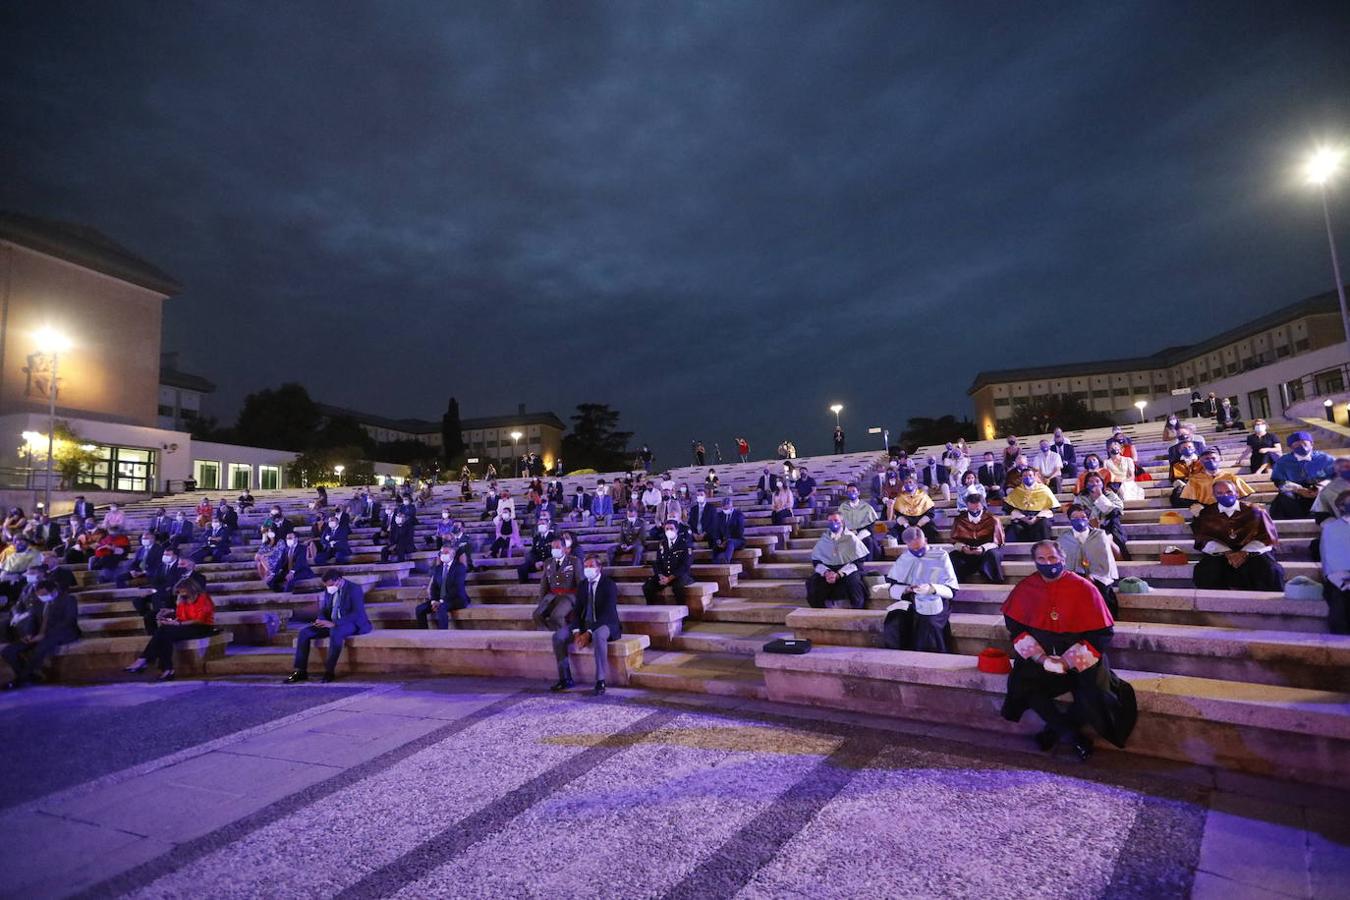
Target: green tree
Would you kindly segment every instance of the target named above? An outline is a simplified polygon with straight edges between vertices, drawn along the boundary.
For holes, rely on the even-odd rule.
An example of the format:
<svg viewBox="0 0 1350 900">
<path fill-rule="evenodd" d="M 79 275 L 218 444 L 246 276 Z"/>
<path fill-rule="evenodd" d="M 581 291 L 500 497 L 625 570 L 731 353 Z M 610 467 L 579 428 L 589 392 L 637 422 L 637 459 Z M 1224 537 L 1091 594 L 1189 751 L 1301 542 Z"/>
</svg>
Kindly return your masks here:
<svg viewBox="0 0 1350 900">
<path fill-rule="evenodd" d="M 287 467 L 290 482 L 307 487 L 322 486 L 337 486 L 341 484 L 371 484 L 374 477 L 373 464 L 362 457 L 362 447 L 355 445 L 311 449 L 300 453 Z M 337 465 L 342 465 L 344 470 L 340 478 L 335 471 Z"/>
<path fill-rule="evenodd" d="M 301 451 L 313 447 L 323 418 L 318 407 L 301 384 L 287 383 L 275 389 L 266 389 L 250 394 L 246 397 L 234 429 L 235 439 L 244 445 L 276 449 Z"/>
<path fill-rule="evenodd" d="M 1046 433 L 1057 427 L 1068 430 L 1108 427 L 1116 423 L 1110 414 L 1090 410 L 1081 399 L 1065 395 L 1048 395 L 1034 398 L 1027 404 L 1015 410 L 1012 416 L 999 430 L 1000 437 Z"/>
<path fill-rule="evenodd" d="M 929 417 L 912 417 L 908 419 L 905 429 L 901 432 L 899 443 L 909 453 L 921 446 L 930 446 L 964 438 L 969 441 L 977 440 L 976 424 L 967 419 L 957 420 L 953 415 L 944 415 L 936 419 Z"/>
<path fill-rule="evenodd" d="M 446 412 L 442 418 L 441 428 L 442 440 L 442 457 L 447 470 L 461 463 L 461 459 L 465 454 L 465 447 L 462 437 L 459 408 L 456 397 L 450 396 Z"/>
<path fill-rule="evenodd" d="M 311 440 L 309 446 L 317 448 L 336 448 L 357 447 L 361 448 L 361 456 L 371 457 L 375 454 L 377 443 L 361 425 L 356 418 L 348 415 L 332 416 Z"/>
<path fill-rule="evenodd" d="M 584 403 L 577 406 L 577 413 L 572 416 L 572 430 L 562 438 L 562 457 L 574 468 L 592 468 L 598 471 L 613 471 L 626 468 L 632 458 L 627 449 L 632 433 L 617 430 L 620 414 L 606 404 Z"/>
<path fill-rule="evenodd" d="M 97 486 L 88 481 L 88 476 L 94 465 L 100 458 L 80 436 L 76 430 L 67 421 L 59 420 L 54 423 L 53 436 L 52 467 L 60 475 L 60 488 L 67 489 L 96 488 Z M 45 446 L 43 446 L 43 465 L 45 465 Z"/>
</svg>

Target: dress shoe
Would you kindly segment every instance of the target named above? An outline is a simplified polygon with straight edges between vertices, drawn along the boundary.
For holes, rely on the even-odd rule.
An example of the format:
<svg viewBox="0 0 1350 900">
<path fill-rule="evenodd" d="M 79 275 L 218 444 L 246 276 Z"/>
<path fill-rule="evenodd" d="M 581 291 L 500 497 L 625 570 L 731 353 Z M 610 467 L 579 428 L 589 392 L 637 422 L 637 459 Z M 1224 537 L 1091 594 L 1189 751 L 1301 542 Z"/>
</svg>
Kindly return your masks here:
<svg viewBox="0 0 1350 900">
<path fill-rule="evenodd" d="M 561 679 L 551 686 L 550 690 L 554 692 L 562 692 L 574 686 L 574 681 L 571 679 Z"/>
<path fill-rule="evenodd" d="M 603 695 L 606 691 L 606 684 L 604 680 L 600 680 L 595 683 L 595 685 L 591 693 L 596 696 Z"/>
<path fill-rule="evenodd" d="M 167 669 L 160 673 L 156 680 L 161 682 L 173 680 L 175 677 L 175 671 L 172 669 Z"/>
<path fill-rule="evenodd" d="M 124 672 L 131 674 L 137 674 L 144 671 L 147 667 L 148 663 L 144 660 L 139 660 L 124 669 Z"/>
<path fill-rule="evenodd" d="M 1079 736 L 1074 739 L 1073 744 L 1073 749 L 1080 761 L 1087 761 L 1093 755 L 1094 749 L 1094 745 L 1090 738 L 1083 736 Z"/>
<path fill-rule="evenodd" d="M 292 673 L 284 682 L 288 684 L 294 684 L 308 681 L 308 677 L 307 673 L 297 670 Z"/>
<path fill-rule="evenodd" d="M 325 684 L 334 682 L 336 679 L 336 675 L 331 672 L 325 672 L 320 682 Z"/>
</svg>

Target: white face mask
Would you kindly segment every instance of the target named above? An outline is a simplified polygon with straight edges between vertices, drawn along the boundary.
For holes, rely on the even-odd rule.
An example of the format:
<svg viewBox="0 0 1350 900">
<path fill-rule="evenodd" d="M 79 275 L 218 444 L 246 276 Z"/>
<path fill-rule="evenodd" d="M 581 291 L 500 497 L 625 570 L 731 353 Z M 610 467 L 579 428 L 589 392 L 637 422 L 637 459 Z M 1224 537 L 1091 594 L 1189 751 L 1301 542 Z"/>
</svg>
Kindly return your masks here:
<svg viewBox="0 0 1350 900">
<path fill-rule="evenodd" d="M 587 580 L 592 581 L 596 581 L 600 576 L 600 571 L 597 567 L 589 566 L 585 568 L 584 573 Z"/>
<path fill-rule="evenodd" d="M 166 566 L 172 566 L 176 560 L 176 556 L 170 556 L 166 555 L 161 557 L 162 563 Z"/>
<path fill-rule="evenodd" d="M 395 524 L 404 524 L 407 519 L 403 516 L 395 516 Z"/>
<path fill-rule="evenodd" d="M 286 541 L 288 546 L 294 546 L 297 544 L 297 540 L 289 536 Z"/>
<path fill-rule="evenodd" d="M 27 583 L 34 584 L 39 580 L 39 576 L 35 574 L 25 574 L 25 578 Z"/>
<path fill-rule="evenodd" d="M 52 602 L 54 599 L 54 595 L 39 595 L 39 600 L 44 604 Z"/>
<path fill-rule="evenodd" d="M 444 554 L 439 557 L 440 560 L 443 565 L 447 565 L 451 563 L 452 559 L 452 556 L 448 554 Z"/>
<path fill-rule="evenodd" d="M 326 586 L 325 591 L 330 595 L 335 595 L 338 591 L 338 585 L 336 584 Z"/>
<path fill-rule="evenodd" d="M 547 533 L 550 527 L 550 523 L 546 522 L 540 522 L 537 527 L 538 532 L 542 534 Z"/>
<path fill-rule="evenodd" d="M 552 548 L 551 555 L 553 559 L 558 560 L 562 559 L 564 555 L 564 550 L 560 548 Z"/>
<path fill-rule="evenodd" d="M 677 537 L 677 532 L 672 530 L 666 530 L 665 533 L 666 540 L 670 543 L 674 543 Z"/>
<path fill-rule="evenodd" d="M 150 547 L 153 543 L 152 539 L 148 538 L 142 538 L 141 543 L 142 547 Z"/>
<path fill-rule="evenodd" d="M 447 512 L 442 514 L 443 521 L 444 520 L 449 520 L 451 515 Z"/>
</svg>

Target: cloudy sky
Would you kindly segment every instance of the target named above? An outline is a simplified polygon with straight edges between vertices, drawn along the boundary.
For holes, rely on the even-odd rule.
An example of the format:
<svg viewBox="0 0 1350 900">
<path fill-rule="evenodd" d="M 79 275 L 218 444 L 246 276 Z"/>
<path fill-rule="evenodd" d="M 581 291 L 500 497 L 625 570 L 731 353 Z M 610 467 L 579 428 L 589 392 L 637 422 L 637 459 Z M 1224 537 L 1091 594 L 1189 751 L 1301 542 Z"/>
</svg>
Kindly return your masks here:
<svg viewBox="0 0 1350 900">
<path fill-rule="evenodd" d="M 909 415 L 969 414 L 965 392 L 977 370 L 1143 353 L 1190 340 L 1332 286 L 1320 208 L 1295 175 L 1298 161 L 1317 141 L 1350 140 L 1350 15 L 1341 3 L 1146 3 L 540 2 L 197 2 L 12 0 L 0 7 L 0 207 L 92 224 L 181 279 L 186 290 L 166 304 L 164 349 L 181 351 L 184 366 L 220 384 L 211 412 L 230 422 L 245 392 L 298 379 L 319 399 L 394 416 L 438 417 L 453 392 L 466 416 L 549 408 L 566 418 L 577 402 L 607 402 L 667 461 L 684 457 L 690 437 L 727 446 L 741 432 L 762 450 L 787 435 L 805 452 L 826 449 L 836 400 L 855 445 L 870 424 L 899 429 Z M 1350 189 L 1334 198 L 1342 243 L 1350 254 Z"/>
</svg>

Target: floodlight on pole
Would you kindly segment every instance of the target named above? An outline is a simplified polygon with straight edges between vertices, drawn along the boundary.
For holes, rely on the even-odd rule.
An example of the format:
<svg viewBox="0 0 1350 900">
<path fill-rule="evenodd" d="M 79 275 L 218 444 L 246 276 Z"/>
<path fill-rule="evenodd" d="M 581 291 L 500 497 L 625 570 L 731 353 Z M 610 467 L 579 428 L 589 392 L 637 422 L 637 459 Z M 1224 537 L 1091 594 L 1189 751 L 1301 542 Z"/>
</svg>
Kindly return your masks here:
<svg viewBox="0 0 1350 900">
<path fill-rule="evenodd" d="M 1325 224 L 1345 339 L 1350 343 L 1350 309 L 1348 309 L 1343 280 L 1340 272 L 1338 254 L 1329 213 L 1328 186 L 1338 174 L 1345 156 L 1345 151 L 1340 148 L 1318 147 L 1308 161 L 1305 168 L 1307 183 L 1319 189 L 1323 207 Z"/>
<path fill-rule="evenodd" d="M 836 415 L 836 426 L 840 427 L 840 414 L 844 406 L 838 403 L 835 403 L 828 408 Z"/>
<path fill-rule="evenodd" d="M 1140 420 L 1141 423 L 1145 421 L 1144 410 L 1149 403 L 1145 400 L 1142 399 L 1135 401 L 1134 405 L 1139 412 Z"/>
<path fill-rule="evenodd" d="M 53 475 L 55 409 L 59 355 L 70 347 L 69 338 L 50 326 L 44 326 L 34 334 L 38 350 L 51 359 L 48 379 L 49 418 L 47 440 L 47 459 L 44 495 L 44 509 L 51 510 L 51 483 Z"/>
</svg>

